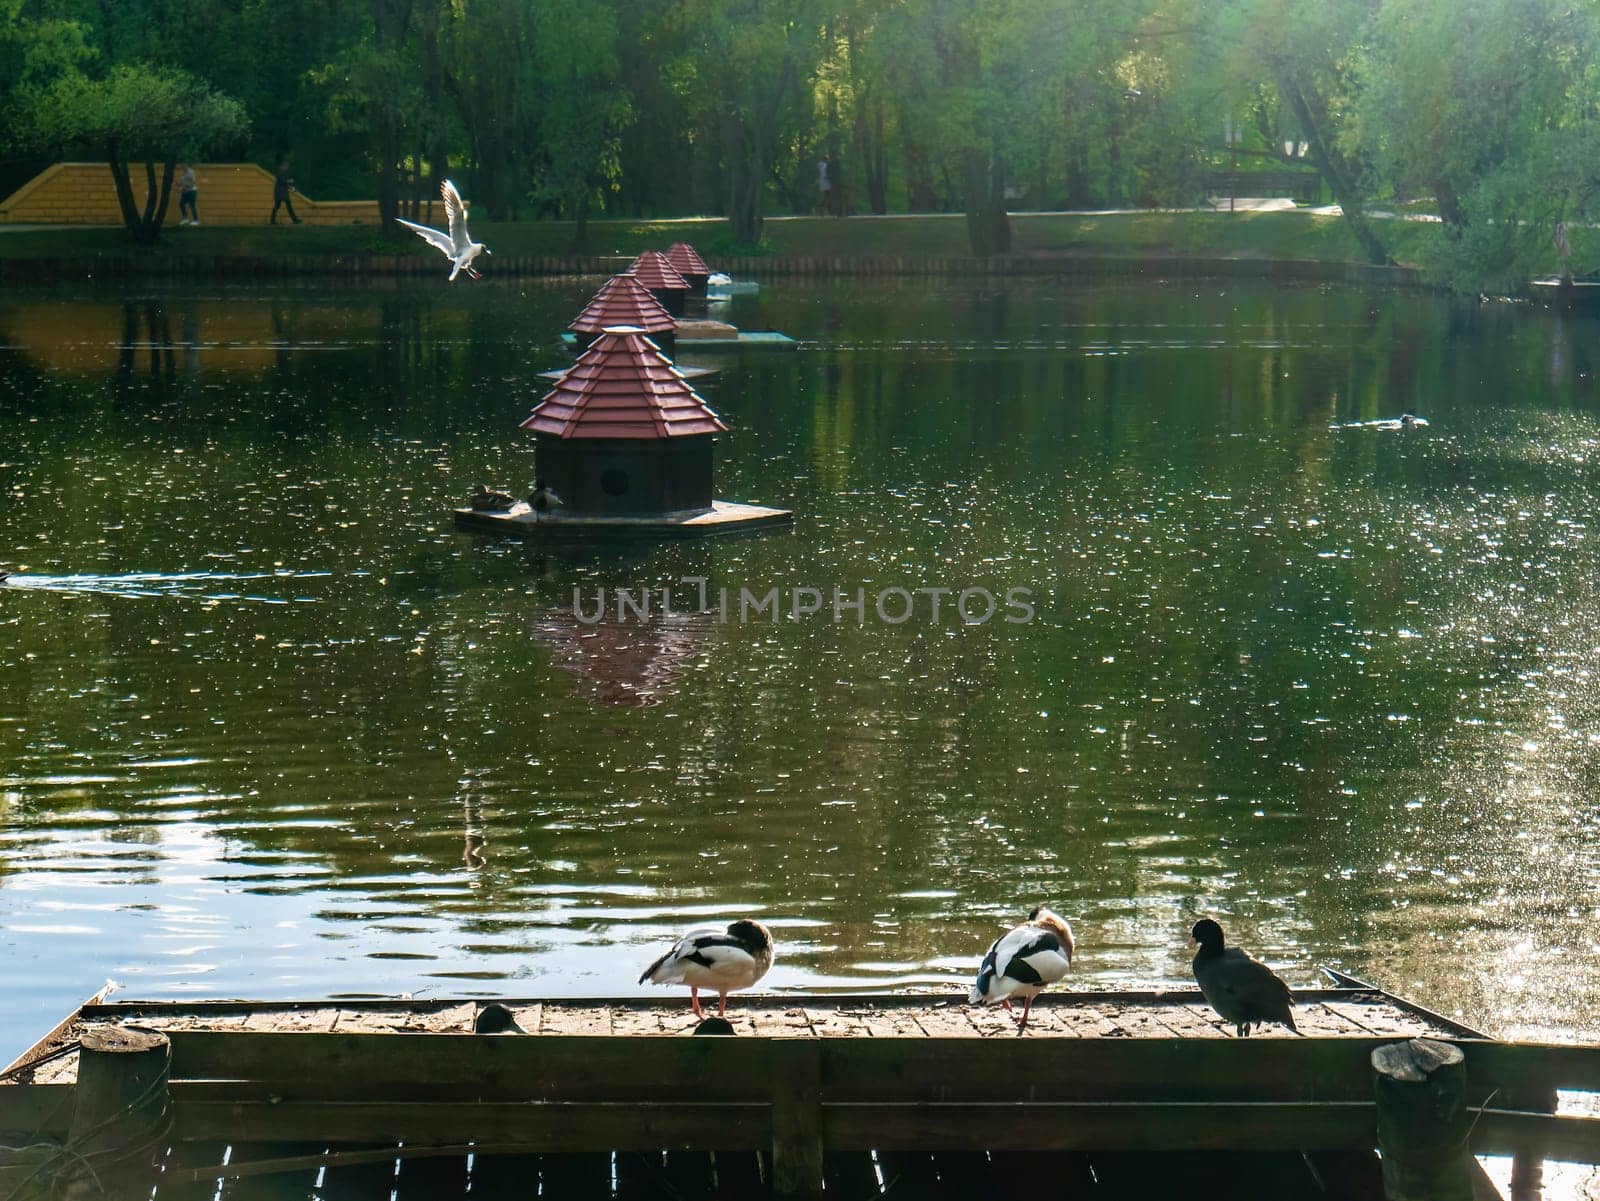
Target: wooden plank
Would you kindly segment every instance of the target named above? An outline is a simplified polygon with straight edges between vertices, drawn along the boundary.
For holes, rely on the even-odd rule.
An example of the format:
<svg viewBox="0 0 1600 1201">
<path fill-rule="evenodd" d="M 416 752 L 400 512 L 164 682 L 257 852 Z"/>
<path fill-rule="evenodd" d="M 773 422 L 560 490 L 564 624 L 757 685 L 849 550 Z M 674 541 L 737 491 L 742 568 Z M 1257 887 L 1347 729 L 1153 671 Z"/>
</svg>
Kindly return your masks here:
<svg viewBox="0 0 1600 1201">
<path fill-rule="evenodd" d="M 1157 1100 L 1181 1101 L 1368 1100 L 1371 1092 L 1369 1058 L 1379 1039 L 1286 1040 L 1176 1039 L 1033 1040 L 1013 1038 L 996 1040 L 949 1039 L 824 1041 L 820 1047 L 823 1097 L 826 1102 Z"/>
<path fill-rule="evenodd" d="M 1530 1090 L 1536 1092 L 1555 1089 L 1568 1089 L 1580 1091 L 1600 1091 L 1600 1047 L 1557 1044 L 1507 1043 L 1462 1040 L 1455 1043 L 1466 1055 L 1468 1075 L 1475 1087 L 1487 1085 L 1507 1090 Z"/>
<path fill-rule="evenodd" d="M 1160 1150 L 1358 1149 L 1372 1145 L 1374 1116 L 1372 1103 L 1094 1103 L 1037 1104 L 827 1105 L 823 1107 L 824 1145 L 833 1150 L 866 1149 L 897 1151 L 935 1147 L 947 1150 L 1037 1150 L 1041 1151 Z"/>
<path fill-rule="evenodd" d="M 820 1053 L 823 1043 L 819 1040 L 802 1038 L 775 1041 L 772 1045 L 771 1093 L 772 1163 L 773 1196 L 781 1201 L 821 1201 L 823 1190 L 823 1157 L 824 1153 Z M 871 1143 L 857 1149 L 870 1150 Z"/>
<path fill-rule="evenodd" d="M 535 1038 L 422 1033 L 398 1037 L 371 1034 L 231 1033 L 173 1031 L 174 1071 L 178 1080 L 242 1080 L 275 1082 L 284 1098 L 317 1096 L 323 1081 L 360 1082 L 378 1088 L 409 1083 L 476 1084 L 486 1099 L 691 1099 L 704 1094 L 707 1081 L 718 1081 L 719 1100 L 766 1101 L 769 1043 L 764 1040 L 725 1038 L 606 1038 L 548 1035 Z"/>
<path fill-rule="evenodd" d="M 1512 1154 L 1519 1151 L 1531 1152 L 1543 1158 L 1581 1163 L 1600 1164 L 1600 1118 L 1563 1114 L 1549 1114 L 1487 1109 L 1481 1112 L 1471 1138 L 1474 1152 L 1480 1154 Z"/>
<path fill-rule="evenodd" d="M 8 1135 L 27 1134 L 59 1137 L 66 1134 L 70 1123 L 73 1105 L 73 1086 L 65 1084 L 28 1084 L 24 1085 L 0 1085 L 0 1132 Z"/>
<path fill-rule="evenodd" d="M 462 1144 L 476 1142 L 531 1152 L 674 1149 L 758 1150 L 769 1146 L 771 1138 L 770 1112 L 767 1106 L 676 1103 L 670 1105 L 513 1103 L 451 1104 L 285 1102 L 203 1103 L 197 1105 L 174 1100 L 179 1138 L 247 1142 L 272 1140 L 299 1141 L 322 1139 L 329 1145 L 381 1142 L 390 1137 L 410 1143 Z"/>
</svg>

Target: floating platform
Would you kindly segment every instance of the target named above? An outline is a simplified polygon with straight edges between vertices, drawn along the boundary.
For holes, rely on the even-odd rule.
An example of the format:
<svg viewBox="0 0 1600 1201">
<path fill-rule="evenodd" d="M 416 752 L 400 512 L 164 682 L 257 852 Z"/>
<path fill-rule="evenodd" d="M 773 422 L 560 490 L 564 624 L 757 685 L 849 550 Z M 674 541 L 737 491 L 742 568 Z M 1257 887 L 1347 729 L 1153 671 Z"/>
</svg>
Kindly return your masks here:
<svg viewBox="0 0 1600 1201">
<path fill-rule="evenodd" d="M 161 1081 L 127 1072 L 142 1104 L 162 1091 L 162 1106 L 136 1162 L 151 1174 L 131 1189 L 145 1200 L 345 1197 L 348 1201 L 526 1201 L 526 1197 L 670 1199 L 953 1197 L 983 1190 L 1125 1199 L 1180 1195 L 1188 1199 L 1381 1198 L 1371 1054 L 1400 1040 L 1430 1037 L 1465 1054 L 1475 1151 L 1522 1155 L 1524 1185 L 1542 1157 L 1600 1161 L 1600 1119 L 1555 1114 L 1554 1088 L 1600 1089 L 1600 1048 L 1501 1043 L 1400 999 L 1349 980 L 1350 987 L 1296 991 L 1294 1013 L 1303 1033 L 1236 1038 L 1194 991 L 1046 993 L 1021 1038 L 1006 1013 L 968 1008 L 960 995 L 735 996 L 729 1008 L 733 1037 L 703 1037 L 682 999 L 506 1000 L 523 1033 L 471 1034 L 482 1000 L 86 1003 L 0 1076 L 0 1144 L 22 1149 L 0 1159 L 0 1197 L 25 1171 L 42 1180 L 82 1162 L 86 1138 L 104 1135 L 107 1068 L 134 1057 L 161 1065 Z M 1479 1169 L 1480 1197 L 1496 1195 Z"/>
<path fill-rule="evenodd" d="M 452 511 L 458 528 L 478 532 L 488 532 L 521 537 L 546 538 L 638 537 L 684 539 L 729 535 L 793 524 L 793 511 L 716 500 L 711 511 L 682 515 L 617 516 L 611 517 L 567 514 L 563 509 L 540 513 L 521 500 L 508 510 L 499 511 L 458 508 Z"/>
<path fill-rule="evenodd" d="M 1558 277 L 1542 277 L 1530 280 L 1529 291 L 1534 299 L 1557 305 L 1575 308 L 1586 308 L 1600 307 L 1600 278 L 1587 277 L 1564 280 Z"/>
<path fill-rule="evenodd" d="M 675 341 L 676 353 L 754 349 L 796 349 L 798 340 L 780 332 L 771 330 L 741 330 L 724 322 L 692 319 L 679 321 Z M 564 331 L 561 336 L 562 343 L 567 349 L 576 353 L 579 349 L 578 338 L 570 331 Z"/>
</svg>

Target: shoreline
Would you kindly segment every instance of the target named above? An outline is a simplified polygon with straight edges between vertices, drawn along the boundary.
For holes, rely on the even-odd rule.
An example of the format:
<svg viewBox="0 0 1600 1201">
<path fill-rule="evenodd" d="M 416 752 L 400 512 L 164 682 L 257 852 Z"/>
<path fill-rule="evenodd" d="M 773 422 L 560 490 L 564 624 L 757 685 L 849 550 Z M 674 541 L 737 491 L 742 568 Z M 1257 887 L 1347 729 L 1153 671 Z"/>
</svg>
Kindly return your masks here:
<svg viewBox="0 0 1600 1201">
<path fill-rule="evenodd" d="M 1198 278 L 1317 283 L 1340 283 L 1418 288 L 1429 287 L 1415 268 L 1312 259 L 1146 253 L 1036 253 L 1004 256 L 820 255 L 717 256 L 717 267 L 738 278 L 916 277 L 985 278 L 1029 277 Z M 128 254 L 0 259 L 0 283 L 28 285 L 111 280 L 274 280 L 336 276 L 355 281 L 441 275 L 441 265 L 431 257 L 369 254 L 315 255 Z M 610 275 L 626 270 L 632 260 L 628 255 L 496 255 L 490 279 Z"/>
</svg>

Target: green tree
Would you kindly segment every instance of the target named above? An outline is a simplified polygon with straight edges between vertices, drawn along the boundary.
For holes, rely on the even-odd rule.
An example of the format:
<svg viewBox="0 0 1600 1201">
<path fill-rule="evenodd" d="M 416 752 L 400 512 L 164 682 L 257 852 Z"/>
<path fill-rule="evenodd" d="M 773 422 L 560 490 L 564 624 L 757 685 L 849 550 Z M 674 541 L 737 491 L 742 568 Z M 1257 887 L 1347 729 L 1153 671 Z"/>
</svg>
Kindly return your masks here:
<svg viewBox="0 0 1600 1201">
<path fill-rule="evenodd" d="M 727 212 L 736 241 L 750 245 L 759 241 L 768 188 L 781 146 L 794 144 L 799 131 L 809 126 L 809 84 L 822 55 L 821 24 L 811 2 L 776 4 L 763 0 L 681 0 L 672 19 L 681 34 L 688 58 L 676 70 L 691 77 L 700 120 L 713 132 L 720 150 Z"/>
<path fill-rule="evenodd" d="M 56 150 L 78 143 L 102 147 L 110 167 L 125 227 L 141 245 L 156 242 L 165 219 L 176 162 L 200 158 L 214 148 L 243 138 L 249 129 L 248 118 L 239 104 L 179 69 L 116 65 L 104 78 L 94 79 L 72 70 L 37 97 L 32 114 L 32 140 L 35 145 Z M 142 161 L 147 191 L 142 208 L 136 203 L 130 173 Z M 156 165 L 163 167 L 158 185 Z"/>
<path fill-rule="evenodd" d="M 1600 20 L 1592 6 L 1537 0 L 1385 0 L 1364 65 L 1360 133 L 1374 161 L 1400 194 L 1432 196 L 1441 220 L 1439 235 L 1425 250 L 1423 267 L 1433 276 L 1465 290 L 1516 284 L 1551 258 L 1552 226 L 1563 217 L 1589 217 L 1599 180 L 1594 152 L 1600 139 L 1593 103 L 1600 50 Z"/>
<path fill-rule="evenodd" d="M 1380 0 L 1321 0 L 1313 5 L 1293 0 L 1214 0 L 1200 11 L 1206 36 L 1196 45 L 1204 60 L 1189 65 L 1218 79 L 1219 119 L 1228 113 L 1243 114 L 1261 82 L 1273 86 L 1308 147 L 1308 155 L 1331 190 L 1352 233 L 1372 263 L 1392 262 L 1367 213 L 1376 180 L 1370 155 L 1355 133 L 1359 65 Z"/>
</svg>

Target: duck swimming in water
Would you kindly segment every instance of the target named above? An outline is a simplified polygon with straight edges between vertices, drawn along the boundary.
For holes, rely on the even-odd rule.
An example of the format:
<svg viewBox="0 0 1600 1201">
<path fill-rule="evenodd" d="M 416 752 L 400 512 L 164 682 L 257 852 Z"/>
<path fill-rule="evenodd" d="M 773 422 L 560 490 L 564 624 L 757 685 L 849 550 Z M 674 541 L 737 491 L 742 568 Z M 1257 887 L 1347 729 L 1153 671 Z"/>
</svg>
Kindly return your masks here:
<svg viewBox="0 0 1600 1201">
<path fill-rule="evenodd" d="M 691 1007 L 696 1018 L 704 1018 L 698 995 L 700 989 L 717 992 L 719 996 L 718 1016 L 725 1016 L 727 994 L 732 991 L 751 987 L 767 973 L 774 959 L 774 946 L 769 930 L 759 921 L 739 919 L 722 928 L 702 928 L 688 932 L 639 976 L 639 983 L 686 984 L 690 987 Z"/>
<path fill-rule="evenodd" d="M 1010 1012 L 1012 997 L 1022 998 L 1024 1005 L 1018 1028 L 1019 1034 L 1025 1029 L 1032 1003 L 1045 987 L 1065 977 L 1070 967 L 1075 944 L 1070 927 L 1062 917 L 1040 905 L 1029 912 L 1028 919 L 995 941 L 982 960 L 980 971 L 969 996 L 969 1005 L 987 1005 L 999 1002 Z"/>
<path fill-rule="evenodd" d="M 1226 1021 L 1233 1024 L 1239 1037 L 1248 1037 L 1252 1024 L 1277 1023 L 1298 1034 L 1292 1013 L 1292 998 L 1287 985 L 1269 968 L 1238 947 L 1225 947 L 1224 931 L 1213 919 L 1199 920 L 1192 928 L 1188 946 L 1198 948 L 1192 964 L 1195 978 L 1207 1002 Z"/>
</svg>

